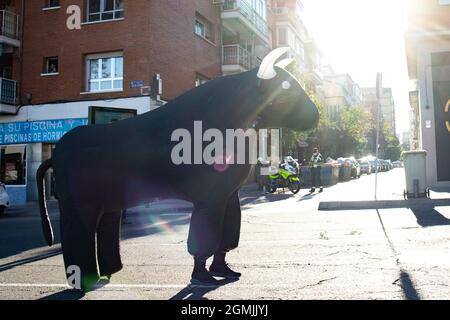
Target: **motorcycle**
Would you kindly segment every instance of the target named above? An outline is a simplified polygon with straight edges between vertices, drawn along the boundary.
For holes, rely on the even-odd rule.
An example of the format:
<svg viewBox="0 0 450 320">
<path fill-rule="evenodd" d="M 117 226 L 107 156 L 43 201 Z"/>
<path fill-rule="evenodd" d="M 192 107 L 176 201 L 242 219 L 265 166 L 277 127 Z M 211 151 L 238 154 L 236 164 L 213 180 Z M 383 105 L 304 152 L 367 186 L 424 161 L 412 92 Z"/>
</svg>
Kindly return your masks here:
<svg viewBox="0 0 450 320">
<path fill-rule="evenodd" d="M 300 191 L 301 187 L 299 176 L 299 172 L 295 172 L 299 170 L 295 168 L 295 167 L 287 162 L 281 164 L 278 170 L 275 174 L 268 176 L 268 180 L 265 186 L 266 190 L 270 193 L 274 193 L 280 188 L 286 189 L 287 187 L 293 194 L 297 194 Z"/>
</svg>

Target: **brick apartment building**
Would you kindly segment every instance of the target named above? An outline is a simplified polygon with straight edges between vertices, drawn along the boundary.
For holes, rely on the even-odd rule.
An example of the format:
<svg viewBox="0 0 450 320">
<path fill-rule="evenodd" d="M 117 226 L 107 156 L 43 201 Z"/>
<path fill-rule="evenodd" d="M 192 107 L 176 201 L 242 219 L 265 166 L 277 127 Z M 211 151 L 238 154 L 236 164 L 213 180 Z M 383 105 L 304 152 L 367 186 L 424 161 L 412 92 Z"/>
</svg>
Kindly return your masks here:
<svg viewBox="0 0 450 320">
<path fill-rule="evenodd" d="M 409 26 L 406 37 L 407 57 L 410 80 L 416 80 L 417 90 L 410 93 L 411 106 L 414 111 L 414 122 L 418 123 L 418 131 L 413 135 L 419 139 L 419 148 L 427 151 L 427 186 L 433 187 L 450 186 L 450 150 L 449 146 L 450 140 L 450 0 L 411 0 L 409 4 L 408 21 Z"/>
<path fill-rule="evenodd" d="M 102 107 L 119 112 L 114 116 L 118 119 L 128 116 L 128 110 L 137 114 L 145 113 L 176 97 L 192 88 L 218 76 L 246 71 L 259 65 L 264 56 L 275 46 L 288 45 L 305 70 L 318 70 L 316 66 L 308 67 L 308 62 L 317 59 L 305 57 L 306 42 L 311 41 L 302 22 L 302 5 L 298 0 L 63 0 L 0 0 L 2 22 L 0 66 L 2 74 L 0 108 L 0 144 L 1 150 L 0 181 L 5 182 L 13 204 L 37 199 L 35 173 L 40 164 L 51 156 L 55 144 L 63 134 L 75 127 L 88 123 L 91 107 Z M 72 17 L 74 5 L 81 9 L 81 29 L 70 30 L 67 25 L 68 18 Z M 281 35 L 283 22 L 293 28 L 295 37 Z M 281 13 L 291 12 L 291 5 L 296 18 Z M 157 74 L 162 81 L 155 81 Z M 51 191 L 51 179 L 47 179 Z"/>
<path fill-rule="evenodd" d="M 383 88 L 382 92 L 382 96 L 380 102 L 380 111 L 383 122 L 387 125 L 389 130 L 392 135 L 396 136 L 396 128 L 395 107 L 395 103 L 392 88 Z M 366 107 L 372 114 L 375 119 L 377 118 L 377 114 L 378 100 L 375 87 L 370 87 L 366 88 L 362 88 L 362 105 Z"/>
<path fill-rule="evenodd" d="M 316 91 L 317 87 L 322 85 L 324 77 L 320 69 L 321 67 L 322 53 L 314 40 L 309 34 L 304 22 L 305 11 L 302 2 L 297 0 L 272 0 L 271 4 L 273 37 L 273 47 L 289 47 L 289 57 L 294 58 L 302 75 L 302 79 L 299 79 L 303 85 L 308 87 L 309 90 Z"/>
</svg>

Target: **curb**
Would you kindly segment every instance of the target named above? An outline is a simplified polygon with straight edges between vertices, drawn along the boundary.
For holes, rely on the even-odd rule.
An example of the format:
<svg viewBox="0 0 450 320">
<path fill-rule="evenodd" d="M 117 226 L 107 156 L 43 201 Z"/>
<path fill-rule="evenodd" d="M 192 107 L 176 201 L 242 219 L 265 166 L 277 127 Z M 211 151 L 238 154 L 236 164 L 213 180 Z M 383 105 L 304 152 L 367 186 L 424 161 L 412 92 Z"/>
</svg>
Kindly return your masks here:
<svg viewBox="0 0 450 320">
<path fill-rule="evenodd" d="M 320 202 L 318 210 L 321 211 L 330 211 L 353 210 L 385 209 L 404 208 L 418 207 L 425 206 L 429 207 L 432 206 L 450 206 L 450 199 L 432 199 L 424 198 L 422 199 L 396 200 L 385 200 L 353 201 L 340 201 Z"/>
</svg>

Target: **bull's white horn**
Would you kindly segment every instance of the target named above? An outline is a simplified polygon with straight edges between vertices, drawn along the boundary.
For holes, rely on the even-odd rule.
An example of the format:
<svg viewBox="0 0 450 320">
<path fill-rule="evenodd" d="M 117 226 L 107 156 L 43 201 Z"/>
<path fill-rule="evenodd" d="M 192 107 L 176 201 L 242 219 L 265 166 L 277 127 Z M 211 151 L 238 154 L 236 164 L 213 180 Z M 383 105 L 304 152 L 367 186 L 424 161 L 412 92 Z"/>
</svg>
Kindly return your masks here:
<svg viewBox="0 0 450 320">
<path fill-rule="evenodd" d="M 275 62 L 283 55 L 287 52 L 288 52 L 289 48 L 287 47 L 283 47 L 272 50 L 265 58 L 264 58 L 260 66 L 257 76 L 261 79 L 267 80 L 272 79 L 276 76 L 276 72 L 274 68 Z"/>
<path fill-rule="evenodd" d="M 295 59 L 293 58 L 286 58 L 288 59 L 284 59 L 274 65 L 280 68 L 284 69 L 290 65 L 290 64 L 294 62 Z"/>
</svg>

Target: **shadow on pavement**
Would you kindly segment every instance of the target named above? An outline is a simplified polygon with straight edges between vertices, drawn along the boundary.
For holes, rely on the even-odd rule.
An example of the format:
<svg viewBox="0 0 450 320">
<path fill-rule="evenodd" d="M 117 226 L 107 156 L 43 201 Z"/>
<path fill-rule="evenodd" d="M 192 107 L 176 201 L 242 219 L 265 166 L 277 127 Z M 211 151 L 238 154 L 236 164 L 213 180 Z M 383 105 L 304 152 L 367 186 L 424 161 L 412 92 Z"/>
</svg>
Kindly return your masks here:
<svg viewBox="0 0 450 320">
<path fill-rule="evenodd" d="M 388 234 L 380 213 L 377 208 L 377 215 L 382 229 L 386 239 L 394 257 L 397 257 L 396 262 L 397 267 L 398 266 L 399 270 L 399 274 L 400 278 L 396 280 L 393 284 L 397 284 L 402 288 L 404 297 L 408 300 L 420 300 L 420 296 L 415 288 L 410 276 L 404 269 L 401 264 L 398 258 L 399 254 L 394 244 Z"/>
<path fill-rule="evenodd" d="M 85 297 L 86 293 L 82 291 L 78 290 L 70 289 L 66 289 L 62 291 L 42 298 L 39 300 L 79 300 Z M 106 279 L 100 279 L 94 287 L 90 292 L 94 292 L 103 288 L 108 285 L 110 281 Z"/>
<path fill-rule="evenodd" d="M 27 251 L 42 248 L 42 252 L 48 248 L 42 233 L 41 219 L 36 205 L 23 207 L 15 208 L 4 217 L 0 219 L 0 260 L 5 258 L 14 256 Z M 175 218 L 171 217 L 166 219 L 156 212 L 148 213 L 141 213 L 137 212 L 129 216 L 128 219 L 132 224 L 122 225 L 122 239 L 126 239 L 170 231 L 170 229 L 180 225 L 189 224 L 190 220 L 190 215 L 185 215 L 181 214 Z M 60 244 L 60 220 L 56 202 L 50 202 L 49 205 L 50 218 L 54 233 L 55 239 L 55 245 Z M 26 258 L 0 267 L 0 271 L 4 271 L 17 265 L 28 263 Z M 45 259 L 46 252 L 41 255 L 31 259 L 29 262 Z"/>
<path fill-rule="evenodd" d="M 38 300 L 78 300 L 82 299 L 85 295 L 84 292 L 77 290 L 70 289 L 66 289 L 66 290 L 44 297 Z"/>
<path fill-rule="evenodd" d="M 414 286 L 412 281 L 408 273 L 403 270 L 400 270 L 400 280 L 399 278 L 401 289 L 402 287 L 403 293 L 404 295 L 407 300 L 420 300 L 420 297 Z"/>
<path fill-rule="evenodd" d="M 319 193 L 308 193 L 298 199 L 297 201 L 299 202 L 304 201 L 310 200 L 314 199 L 318 194 L 319 196 Z"/>
<path fill-rule="evenodd" d="M 448 219 L 444 216 L 439 213 L 433 206 L 428 206 L 426 207 L 418 207 L 410 208 L 414 215 L 416 216 L 418 224 L 423 227 L 430 227 L 437 226 L 450 225 L 450 219 Z"/>
<path fill-rule="evenodd" d="M 57 248 L 59 249 L 53 249 L 41 254 L 31 257 L 26 258 L 19 260 L 14 261 L 6 264 L 0 265 L 0 272 L 3 272 L 10 269 L 15 268 L 15 267 L 42 260 L 56 256 L 60 255 L 62 253 L 61 249 Z"/>
<path fill-rule="evenodd" d="M 23 214 L 17 211 L 16 213 L 12 213 L 6 218 L 0 220 L 0 259 L 2 259 L 22 253 L 31 250 L 41 248 L 48 248 L 42 232 L 41 220 L 39 216 L 31 216 L 27 213 Z M 59 220 L 59 214 L 51 214 L 51 220 L 55 238 L 55 244 L 60 243 Z"/>
<path fill-rule="evenodd" d="M 168 300 L 209 300 L 205 296 L 206 294 L 215 290 L 223 286 L 239 281 L 240 280 L 234 279 L 224 279 L 219 281 L 219 286 L 194 286 L 190 284 Z"/>
<path fill-rule="evenodd" d="M 286 200 L 295 196 L 295 195 L 290 192 L 291 191 L 287 191 L 284 193 L 276 193 L 272 194 L 268 193 L 264 193 L 263 191 L 259 191 L 259 192 L 252 193 L 252 194 L 240 195 L 240 202 L 242 207 L 251 204 L 271 203 L 275 202 L 282 201 Z"/>
</svg>

